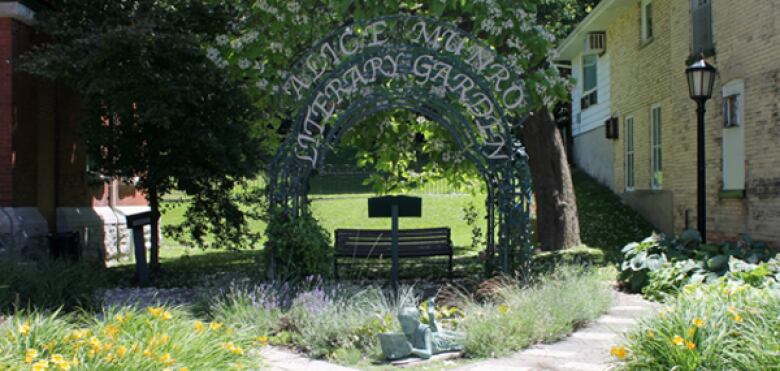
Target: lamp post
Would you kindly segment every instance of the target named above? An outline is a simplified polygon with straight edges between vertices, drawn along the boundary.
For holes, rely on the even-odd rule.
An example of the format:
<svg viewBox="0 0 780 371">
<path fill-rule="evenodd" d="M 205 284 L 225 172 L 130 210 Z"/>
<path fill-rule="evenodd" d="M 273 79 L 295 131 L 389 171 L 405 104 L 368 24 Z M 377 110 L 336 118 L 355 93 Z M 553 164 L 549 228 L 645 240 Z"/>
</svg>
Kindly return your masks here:
<svg viewBox="0 0 780 371">
<path fill-rule="evenodd" d="M 705 128 L 704 124 L 706 111 L 705 106 L 707 100 L 711 98 L 715 80 L 717 75 L 717 71 L 715 67 L 708 63 L 703 58 L 689 66 L 686 70 L 690 97 L 697 102 L 697 227 L 703 242 L 706 242 L 706 181 L 705 177 L 706 173 L 705 169 Z"/>
</svg>

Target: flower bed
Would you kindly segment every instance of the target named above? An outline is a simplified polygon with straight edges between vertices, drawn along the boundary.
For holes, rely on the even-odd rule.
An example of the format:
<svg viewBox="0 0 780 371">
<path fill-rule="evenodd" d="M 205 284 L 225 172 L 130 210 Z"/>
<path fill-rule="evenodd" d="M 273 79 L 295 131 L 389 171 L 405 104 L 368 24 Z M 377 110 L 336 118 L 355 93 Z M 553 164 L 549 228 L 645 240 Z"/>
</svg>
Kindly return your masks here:
<svg viewBox="0 0 780 371">
<path fill-rule="evenodd" d="M 721 280 L 719 284 L 706 285 L 700 284 L 687 286 L 683 293 L 670 302 L 657 316 L 644 321 L 632 332 L 628 334 L 625 344 L 612 347 L 612 355 L 622 361 L 621 366 L 626 369 L 724 370 L 762 370 L 775 369 L 780 363 L 780 290 L 754 287 Z"/>
<path fill-rule="evenodd" d="M 249 333 L 218 322 L 203 322 L 195 320 L 185 312 L 175 308 L 149 307 L 145 309 L 110 309 L 95 317 L 83 317 L 73 314 L 19 314 L 8 317 L 0 325 L 0 359 L 0 369 L 65 370 L 95 370 L 112 369 L 153 370 L 223 369 L 234 367 L 256 367 L 260 361 L 252 349 L 259 346 L 259 340 L 252 337 Z"/>
</svg>

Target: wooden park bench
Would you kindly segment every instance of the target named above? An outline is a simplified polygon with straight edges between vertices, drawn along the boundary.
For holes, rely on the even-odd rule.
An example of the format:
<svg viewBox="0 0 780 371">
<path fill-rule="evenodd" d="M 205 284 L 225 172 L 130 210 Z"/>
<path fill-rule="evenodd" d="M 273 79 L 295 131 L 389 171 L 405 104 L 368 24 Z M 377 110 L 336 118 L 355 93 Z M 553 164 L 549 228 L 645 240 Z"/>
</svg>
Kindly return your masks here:
<svg viewBox="0 0 780 371">
<path fill-rule="evenodd" d="M 335 233 L 334 274 L 338 280 L 338 258 L 383 258 L 392 259 L 392 242 L 390 230 L 337 229 Z M 453 249 L 451 239 L 451 232 L 449 228 L 428 228 L 426 229 L 411 229 L 399 230 L 398 239 L 398 252 L 399 258 L 412 258 L 442 256 L 449 256 L 448 272 L 450 279 L 452 275 L 452 269 Z"/>
</svg>

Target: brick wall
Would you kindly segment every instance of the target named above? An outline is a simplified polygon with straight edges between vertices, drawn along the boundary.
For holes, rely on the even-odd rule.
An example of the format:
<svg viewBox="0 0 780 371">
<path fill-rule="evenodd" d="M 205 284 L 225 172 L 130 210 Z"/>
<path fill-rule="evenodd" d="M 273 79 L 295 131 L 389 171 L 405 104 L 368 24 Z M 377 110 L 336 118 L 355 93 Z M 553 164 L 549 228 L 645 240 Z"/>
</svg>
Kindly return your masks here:
<svg viewBox="0 0 780 371">
<path fill-rule="evenodd" d="M 780 46 L 780 2 L 753 0 L 738 1 L 713 0 L 713 30 L 716 54 L 710 61 L 718 68 L 720 74 L 713 97 L 707 104 L 705 143 L 706 147 L 708 232 L 712 239 L 733 238 L 744 232 L 756 239 L 780 244 L 780 148 Z M 620 117 L 622 126 L 627 115 L 635 119 L 636 185 L 637 190 L 649 190 L 650 175 L 649 144 L 650 106 L 657 103 L 662 106 L 662 121 L 664 190 L 673 193 L 671 216 L 675 231 L 679 232 L 686 224 L 687 210 L 689 227 L 695 228 L 696 210 L 696 129 L 695 104 L 688 96 L 684 71 L 686 60 L 690 54 L 690 16 L 689 1 L 653 0 L 655 39 L 646 45 L 640 43 L 639 30 L 640 18 L 638 5 L 615 20 L 608 29 L 608 45 L 612 60 L 612 109 Z M 746 151 L 746 197 L 742 199 L 720 199 L 719 195 L 722 185 L 722 139 L 721 86 L 735 79 L 745 80 L 744 115 Z M 625 190 L 624 169 L 625 138 L 623 134 L 614 144 L 615 189 Z"/>
</svg>

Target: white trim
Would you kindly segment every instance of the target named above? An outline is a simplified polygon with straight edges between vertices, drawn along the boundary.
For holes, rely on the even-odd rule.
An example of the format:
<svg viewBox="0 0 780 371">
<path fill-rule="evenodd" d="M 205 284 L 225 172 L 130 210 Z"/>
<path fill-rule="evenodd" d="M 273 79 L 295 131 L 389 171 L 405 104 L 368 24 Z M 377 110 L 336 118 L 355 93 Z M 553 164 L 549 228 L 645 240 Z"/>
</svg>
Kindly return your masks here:
<svg viewBox="0 0 780 371">
<path fill-rule="evenodd" d="M 731 96 L 737 96 L 737 116 L 738 126 L 722 127 L 721 165 L 722 169 L 722 186 L 723 190 L 745 190 L 746 177 L 745 128 L 746 123 L 744 119 L 745 101 L 744 84 L 744 80 L 739 79 L 733 80 L 722 86 L 722 101 Z"/>
<path fill-rule="evenodd" d="M 567 37 L 566 39 L 561 42 L 555 51 L 555 59 L 572 60 L 576 57 L 577 53 L 581 52 L 584 45 L 583 40 L 588 32 L 601 31 L 605 31 L 610 23 L 624 12 L 636 4 L 636 0 L 601 0 L 597 6 L 592 9 L 591 13 L 586 16 Z"/>
<path fill-rule="evenodd" d="M 0 18 L 11 18 L 28 25 L 34 25 L 34 20 L 35 12 L 31 9 L 25 5 L 18 2 L 0 2 Z"/>
<path fill-rule="evenodd" d="M 663 159 L 662 155 L 663 151 L 663 136 L 661 135 L 657 146 L 654 144 L 655 140 L 654 114 L 657 109 L 659 113 L 658 122 L 660 132 L 662 132 L 663 124 L 663 110 L 660 104 L 656 103 L 651 105 L 650 110 L 650 123 L 649 127 L 650 133 L 649 137 L 650 141 L 649 145 L 650 149 L 650 162 L 649 166 L 650 188 L 654 190 L 659 190 L 663 189 L 663 177 L 659 184 L 655 184 L 655 172 L 656 162 L 654 159 L 654 153 L 657 148 L 661 157 L 661 163 L 659 167 L 662 177 L 663 175 Z"/>
<path fill-rule="evenodd" d="M 626 192 L 634 191 L 636 187 L 636 154 L 635 131 L 635 121 L 634 116 L 626 116 L 624 119 L 624 134 L 625 138 L 624 155 L 624 186 Z M 632 158 L 632 178 L 633 186 L 628 186 L 629 173 L 628 168 L 628 159 L 629 151 L 628 149 L 629 139 L 632 146 L 631 152 Z M 630 119 L 631 125 L 630 135 L 629 137 L 628 122 Z"/>
</svg>

